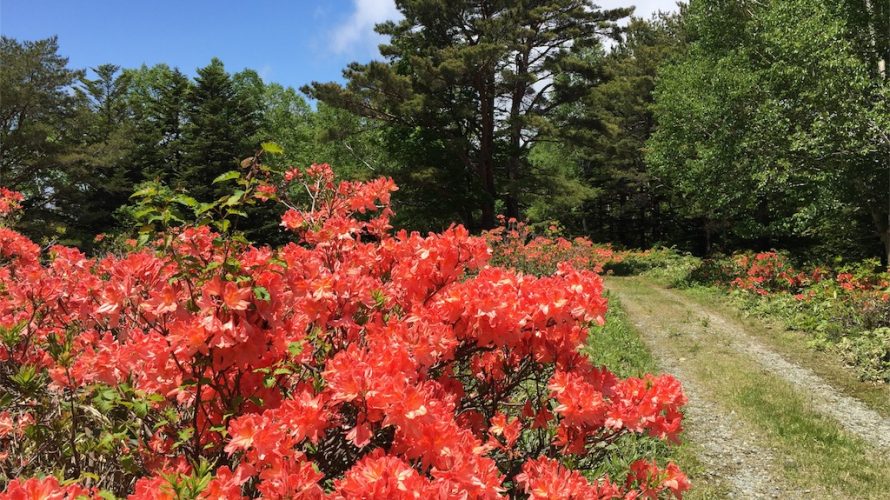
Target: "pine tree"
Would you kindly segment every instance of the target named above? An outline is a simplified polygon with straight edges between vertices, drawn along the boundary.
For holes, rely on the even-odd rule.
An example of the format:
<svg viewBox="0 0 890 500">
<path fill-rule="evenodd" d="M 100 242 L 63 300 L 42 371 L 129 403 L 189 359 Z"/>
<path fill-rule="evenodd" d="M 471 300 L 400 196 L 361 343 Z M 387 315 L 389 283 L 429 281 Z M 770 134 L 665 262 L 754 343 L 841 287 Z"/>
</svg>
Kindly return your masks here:
<svg viewBox="0 0 890 500">
<path fill-rule="evenodd" d="M 648 20 L 634 18 L 628 24 L 622 39 L 608 50 L 596 47 L 581 55 L 602 66 L 602 75 L 586 81 L 591 82 L 581 99 L 557 108 L 552 119 L 561 125 L 559 129 L 560 143 L 537 146 L 534 157 L 535 168 L 573 169 L 563 176 L 575 176 L 587 190 L 571 187 L 540 197 L 530 215 L 534 219 L 558 218 L 570 231 L 586 234 L 597 240 L 647 248 L 660 240 L 683 241 L 685 233 L 667 203 L 660 182 L 654 178 L 643 158 L 645 142 L 654 130 L 651 108 L 658 67 L 681 53 L 685 39 L 683 28 L 684 7 L 679 13 L 657 15 Z"/>
<path fill-rule="evenodd" d="M 214 58 L 208 66 L 199 69 L 194 86 L 187 99 L 186 123 L 184 131 L 184 153 L 182 166 L 175 173 L 175 184 L 186 189 L 199 199 L 210 199 L 221 193 L 221 188 L 213 185 L 212 181 L 220 174 L 237 168 L 240 160 L 252 154 L 256 145 L 257 120 L 255 114 L 257 110 L 241 101 L 242 97 L 237 90 L 232 78 L 226 71 L 221 60 Z"/>
<path fill-rule="evenodd" d="M 482 0 L 416 0 L 397 3 L 404 20 L 377 25 L 377 32 L 390 36 L 390 43 L 380 48 L 387 61 L 350 65 L 345 72 L 347 85 L 313 83 L 303 89 L 310 95 L 333 106 L 388 123 L 391 127 L 393 150 L 408 160 L 418 161 L 396 178 L 408 190 L 418 170 L 435 197 L 435 188 L 446 185 L 451 198 L 448 204 L 471 227 L 493 227 L 498 202 L 504 202 L 508 215 L 519 215 L 523 188 L 541 182 L 527 177 L 527 152 L 535 142 L 553 132 L 547 117 L 555 105 L 580 97 L 579 87 L 563 75 L 596 72 L 575 56 L 579 50 L 599 42 L 601 36 L 616 31 L 615 21 L 629 14 L 630 9 L 600 10 L 588 0 L 546 0 L 513 2 Z M 420 150 L 405 150 L 412 145 Z"/>
<path fill-rule="evenodd" d="M 54 207 L 59 187 L 68 181 L 64 172 L 58 168 L 59 155 L 64 152 L 72 140 L 73 129 L 69 125 L 75 114 L 76 97 L 69 91 L 81 73 L 68 68 L 68 59 L 58 54 L 58 42 L 56 38 L 22 42 L 3 36 L 0 40 L 0 186 L 23 192 L 27 198 L 28 220 L 22 222 L 22 229 L 35 238 L 51 235 L 59 223 Z"/>
<path fill-rule="evenodd" d="M 60 164 L 64 166 L 67 182 L 58 187 L 56 204 L 60 215 L 66 222 L 67 230 L 65 236 L 66 242 L 87 246 L 97 233 L 112 230 L 115 225 L 114 211 L 127 202 L 135 184 L 141 180 L 141 173 L 132 163 L 133 140 L 132 136 L 133 124 L 127 101 L 131 81 L 129 73 L 121 73 L 119 65 L 105 64 L 92 69 L 95 79 L 82 77 L 76 91 L 79 101 L 77 120 L 73 128 L 79 131 L 78 139 L 60 158 Z"/>
<path fill-rule="evenodd" d="M 130 76 L 131 88 L 128 97 L 128 105 L 134 126 L 132 131 L 133 151 L 133 164 L 139 170 L 141 180 L 156 180 L 166 183 L 172 182 L 175 173 L 179 171 L 183 164 L 184 148 L 184 131 L 186 120 L 187 98 L 192 86 L 190 80 L 178 69 L 171 69 L 168 65 L 161 64 L 151 67 L 145 66 L 125 72 Z"/>
<path fill-rule="evenodd" d="M 183 143 L 189 94 L 192 86 L 188 78 L 177 68 L 164 75 L 158 83 L 158 95 L 152 106 L 152 115 L 160 135 L 159 148 L 161 152 L 160 164 L 158 170 L 146 172 L 148 178 L 156 177 L 163 181 L 169 182 L 172 173 L 180 171 L 183 166 L 184 147 Z"/>
</svg>

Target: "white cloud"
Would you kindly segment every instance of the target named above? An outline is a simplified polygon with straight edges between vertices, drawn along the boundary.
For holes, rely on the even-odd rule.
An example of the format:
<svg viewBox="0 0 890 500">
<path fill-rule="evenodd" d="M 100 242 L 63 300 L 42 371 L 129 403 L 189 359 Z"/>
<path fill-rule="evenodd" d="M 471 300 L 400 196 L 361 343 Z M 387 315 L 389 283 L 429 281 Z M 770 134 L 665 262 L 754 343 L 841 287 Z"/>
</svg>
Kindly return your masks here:
<svg viewBox="0 0 890 500">
<path fill-rule="evenodd" d="M 376 54 L 377 45 L 385 39 L 373 31 L 374 25 L 383 21 L 400 19 L 401 15 L 395 5 L 394 0 L 352 0 L 353 10 L 347 19 L 342 23 L 334 28 L 330 38 L 330 50 L 339 54 L 358 51 L 365 52 L 369 55 Z M 636 5 L 635 16 L 648 18 L 651 14 L 659 10 L 668 11 L 676 10 L 676 0 L 595 0 L 602 8 L 612 8 Z M 320 12 L 316 11 L 314 16 L 318 17 Z"/>
<path fill-rule="evenodd" d="M 654 13 L 658 11 L 677 11 L 676 0 L 599 0 L 594 2 L 604 8 L 614 8 L 632 6 L 636 6 L 634 13 L 635 17 L 649 18 Z"/>
<path fill-rule="evenodd" d="M 353 0 L 354 10 L 347 20 L 334 29 L 331 39 L 331 49 L 337 53 L 343 53 L 359 47 L 370 48 L 369 52 L 374 52 L 382 37 L 373 31 L 374 25 L 387 20 L 401 18 L 399 12 L 396 8 L 393 0 Z"/>
</svg>

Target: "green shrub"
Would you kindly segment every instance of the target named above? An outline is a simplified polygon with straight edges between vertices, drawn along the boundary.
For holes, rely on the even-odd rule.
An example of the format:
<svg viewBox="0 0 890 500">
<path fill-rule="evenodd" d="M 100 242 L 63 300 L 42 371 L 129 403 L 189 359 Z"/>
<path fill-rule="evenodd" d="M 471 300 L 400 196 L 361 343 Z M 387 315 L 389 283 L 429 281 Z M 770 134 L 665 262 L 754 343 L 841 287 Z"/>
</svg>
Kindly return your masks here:
<svg viewBox="0 0 890 500">
<path fill-rule="evenodd" d="M 616 253 L 616 258 L 604 265 L 604 270 L 609 273 L 621 276 L 644 275 L 672 285 L 676 285 L 685 280 L 689 273 L 701 263 L 702 260 L 687 253 L 682 253 L 674 248 L 661 247 L 642 251 L 628 251 Z"/>
<path fill-rule="evenodd" d="M 890 328 L 884 327 L 862 332 L 842 339 L 838 346 L 846 362 L 855 368 L 862 379 L 867 380 L 881 381 L 890 384 Z"/>
</svg>

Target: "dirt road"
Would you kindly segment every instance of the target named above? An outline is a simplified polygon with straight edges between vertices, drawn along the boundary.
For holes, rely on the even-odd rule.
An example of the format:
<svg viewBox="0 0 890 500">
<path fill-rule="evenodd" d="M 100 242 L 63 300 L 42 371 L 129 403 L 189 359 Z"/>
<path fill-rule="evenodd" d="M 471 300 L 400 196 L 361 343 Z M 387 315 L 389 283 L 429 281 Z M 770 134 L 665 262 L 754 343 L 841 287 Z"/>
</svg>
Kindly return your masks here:
<svg viewBox="0 0 890 500">
<path fill-rule="evenodd" d="M 690 401 L 686 409 L 686 439 L 692 442 L 699 458 L 711 475 L 708 479 L 724 483 L 736 498 L 879 498 L 890 489 L 890 471 L 887 460 L 890 447 L 890 421 L 856 399 L 842 393 L 810 370 L 770 349 L 749 332 L 749 326 L 688 298 L 681 292 L 667 289 L 641 278 L 609 278 L 606 284 L 665 371 L 672 373 L 682 381 Z"/>
</svg>

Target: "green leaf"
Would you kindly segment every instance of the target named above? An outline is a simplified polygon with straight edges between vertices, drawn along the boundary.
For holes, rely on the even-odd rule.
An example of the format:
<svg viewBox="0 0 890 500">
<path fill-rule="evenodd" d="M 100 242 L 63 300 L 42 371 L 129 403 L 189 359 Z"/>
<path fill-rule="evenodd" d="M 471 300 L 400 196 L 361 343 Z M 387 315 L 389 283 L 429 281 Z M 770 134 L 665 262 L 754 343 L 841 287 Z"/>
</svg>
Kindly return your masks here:
<svg viewBox="0 0 890 500">
<path fill-rule="evenodd" d="M 157 194 L 157 189 L 153 186 L 149 186 L 135 191 L 129 198 L 134 198 L 145 197 Z"/>
<path fill-rule="evenodd" d="M 172 201 L 174 201 L 188 207 L 193 208 L 198 206 L 199 202 L 194 198 L 187 195 L 181 194 L 175 196 Z"/>
<path fill-rule="evenodd" d="M 226 232 L 227 232 L 231 224 L 231 221 L 227 219 L 223 219 L 225 220 L 213 222 L 216 228 L 221 232 L 225 233 Z"/>
<path fill-rule="evenodd" d="M 284 153 L 284 149 L 279 145 L 274 142 L 269 141 L 261 143 L 261 147 L 263 151 L 267 153 L 276 155 Z"/>
<path fill-rule="evenodd" d="M 228 197 L 223 204 L 223 206 L 231 206 L 236 204 L 240 202 L 245 194 L 245 190 L 235 190 L 233 194 Z"/>
<path fill-rule="evenodd" d="M 99 481 L 100 477 L 96 474 L 91 472 L 81 472 L 80 478 L 75 480 L 67 480 L 62 482 L 63 485 L 73 484 L 81 480 L 85 479 L 89 479 L 93 481 Z"/>
<path fill-rule="evenodd" d="M 178 437 L 180 441 L 180 442 L 184 442 L 188 440 L 192 437 L 194 433 L 194 429 L 190 427 L 182 429 L 178 432 Z"/>
<path fill-rule="evenodd" d="M 135 414 L 140 418 L 145 417 L 148 413 L 149 409 L 148 402 L 138 400 L 133 402 L 132 408 Z"/>
<path fill-rule="evenodd" d="M 224 173 L 216 177 L 211 183 L 214 184 L 238 178 L 241 175 L 239 171 L 233 170 Z"/>
<path fill-rule="evenodd" d="M 136 219 L 144 219 L 149 215 L 156 212 L 156 209 L 153 207 L 146 207 L 140 209 L 133 212 L 133 217 Z"/>
<path fill-rule="evenodd" d="M 99 497 L 104 500 L 117 500 L 117 498 L 112 492 L 105 490 L 101 490 L 99 493 Z"/>
<path fill-rule="evenodd" d="M 197 215 L 201 215 L 212 209 L 216 206 L 216 205 L 215 201 L 214 203 L 200 203 L 196 209 L 195 210 L 195 214 Z"/>
<path fill-rule="evenodd" d="M 39 379 L 36 367 L 32 365 L 22 365 L 19 370 L 18 373 L 10 377 L 10 380 L 20 387 L 24 392 L 29 393 L 36 388 L 37 383 Z"/>
<path fill-rule="evenodd" d="M 271 297 L 268 291 L 265 287 L 259 286 L 254 286 L 253 289 L 254 294 L 257 299 L 265 301 L 269 301 Z"/>
</svg>

